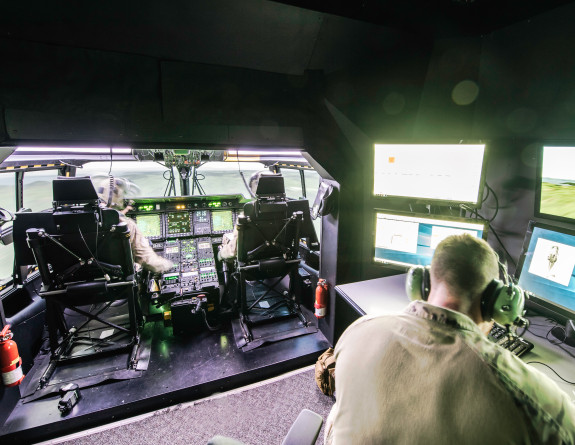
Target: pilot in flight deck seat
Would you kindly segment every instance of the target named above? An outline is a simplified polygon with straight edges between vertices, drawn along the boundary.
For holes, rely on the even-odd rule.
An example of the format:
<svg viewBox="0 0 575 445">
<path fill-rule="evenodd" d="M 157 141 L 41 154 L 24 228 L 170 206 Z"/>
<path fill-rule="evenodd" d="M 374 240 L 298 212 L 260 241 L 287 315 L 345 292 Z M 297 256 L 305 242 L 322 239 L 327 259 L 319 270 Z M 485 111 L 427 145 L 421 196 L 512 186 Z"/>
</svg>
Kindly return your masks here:
<svg viewBox="0 0 575 445">
<path fill-rule="evenodd" d="M 59 178 L 53 182 L 54 206 L 52 212 L 38 212 L 37 217 L 26 215 L 27 228 L 19 228 L 20 233 L 25 230 L 27 244 L 30 248 L 40 273 L 43 285 L 39 293 L 46 301 L 46 311 L 52 367 L 52 372 L 57 365 L 82 360 L 98 355 L 125 352 L 129 369 L 135 369 L 140 341 L 141 312 L 138 307 L 137 292 L 133 260 L 129 240 L 130 233 L 126 224 L 120 221 L 118 211 L 98 206 L 98 197 L 90 178 Z M 45 375 L 44 382 L 51 376 Z"/>
<path fill-rule="evenodd" d="M 301 310 L 298 297 L 293 290 L 300 261 L 298 255 L 300 232 L 303 216 L 301 211 L 291 211 L 285 196 L 284 179 L 282 175 L 269 172 L 260 172 L 254 192 L 256 200 L 246 203 L 244 207 L 244 216 L 238 217 L 237 228 L 238 232 L 236 276 L 238 280 L 239 306 L 239 324 L 232 324 L 237 345 L 245 351 L 256 348 L 264 343 L 309 333 L 317 332 L 317 328 L 308 321 Z"/>
</svg>

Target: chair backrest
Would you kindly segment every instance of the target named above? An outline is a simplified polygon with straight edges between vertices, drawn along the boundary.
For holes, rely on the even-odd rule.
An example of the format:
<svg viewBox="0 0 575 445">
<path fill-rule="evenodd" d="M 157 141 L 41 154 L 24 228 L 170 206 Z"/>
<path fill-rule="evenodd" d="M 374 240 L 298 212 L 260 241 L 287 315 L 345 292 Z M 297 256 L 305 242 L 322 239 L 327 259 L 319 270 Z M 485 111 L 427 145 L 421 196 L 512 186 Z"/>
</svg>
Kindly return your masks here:
<svg viewBox="0 0 575 445">
<path fill-rule="evenodd" d="M 255 262 L 261 260 L 275 258 L 294 259 L 298 256 L 299 232 L 303 218 L 301 212 L 289 212 L 285 200 L 271 201 L 257 201 L 247 203 L 244 207 L 244 216 L 238 218 L 238 262 L 243 263 Z"/>
<path fill-rule="evenodd" d="M 33 221 L 34 225 L 25 230 L 28 245 L 32 249 L 35 261 L 39 268 L 45 285 L 55 286 L 78 281 L 91 281 L 107 276 L 113 280 L 123 280 L 134 273 L 133 259 L 129 242 L 129 233 L 126 223 L 120 222 L 118 211 L 110 209 L 96 209 L 98 210 L 61 211 L 44 214 L 40 220 Z M 44 227 L 34 224 L 38 222 L 46 223 Z"/>
</svg>

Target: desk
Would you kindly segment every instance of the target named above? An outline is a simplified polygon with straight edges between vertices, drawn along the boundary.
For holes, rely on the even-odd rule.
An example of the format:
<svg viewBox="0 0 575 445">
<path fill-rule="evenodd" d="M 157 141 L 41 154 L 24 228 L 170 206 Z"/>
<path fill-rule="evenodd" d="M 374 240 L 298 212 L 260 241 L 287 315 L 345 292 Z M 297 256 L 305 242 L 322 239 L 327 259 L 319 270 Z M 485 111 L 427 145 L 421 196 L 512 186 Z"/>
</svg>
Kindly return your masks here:
<svg viewBox="0 0 575 445">
<path fill-rule="evenodd" d="M 392 276 L 357 282 L 336 286 L 336 314 L 341 313 L 336 320 L 336 340 L 351 322 L 363 315 L 373 315 L 395 313 L 401 312 L 410 303 L 404 289 L 406 273 Z M 529 316 L 530 325 L 529 330 L 524 333 L 523 337 L 535 345 L 534 349 L 520 358 L 548 376 L 554 381 L 570 396 L 571 400 L 575 403 L 575 385 L 569 384 L 561 380 L 546 366 L 534 362 L 540 362 L 551 367 L 566 380 L 575 382 L 575 348 L 565 344 L 554 345 L 544 337 L 555 324 L 543 316 Z M 549 338 L 554 342 L 560 343 L 549 333 Z"/>
<path fill-rule="evenodd" d="M 386 313 L 394 313 L 400 312 L 410 303 L 405 291 L 405 279 L 407 274 L 400 274 L 392 276 L 351 283 L 337 286 L 335 289 L 338 294 L 353 305 L 358 314 L 363 315 L 374 315 Z"/>
</svg>

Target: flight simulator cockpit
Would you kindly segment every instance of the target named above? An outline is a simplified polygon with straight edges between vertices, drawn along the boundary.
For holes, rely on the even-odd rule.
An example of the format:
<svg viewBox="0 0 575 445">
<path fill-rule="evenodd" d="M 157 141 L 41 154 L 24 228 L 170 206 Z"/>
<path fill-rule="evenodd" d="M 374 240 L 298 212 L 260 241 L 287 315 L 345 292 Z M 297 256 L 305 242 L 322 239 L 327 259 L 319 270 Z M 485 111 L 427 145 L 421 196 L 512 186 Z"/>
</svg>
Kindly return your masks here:
<svg viewBox="0 0 575 445">
<path fill-rule="evenodd" d="M 44 423 L 33 421 L 48 413 L 45 400 L 55 400 L 50 409 L 62 412 L 61 421 L 115 410 L 124 403 L 138 404 L 151 397 L 184 397 L 184 392 L 209 393 L 247 381 L 255 368 L 274 374 L 291 362 L 290 368 L 329 346 L 313 312 L 313 288 L 319 273 L 319 240 L 307 193 L 319 188 L 320 178 L 299 152 L 285 151 L 269 156 L 238 151 L 222 153 L 191 150 L 144 150 L 108 149 L 97 151 L 61 149 L 57 166 L 45 167 L 41 174 L 49 180 L 23 188 L 24 200 L 31 206 L 15 213 L 11 227 L 14 250 L 13 283 L 30 293 L 23 322 L 18 300 L 3 299 L 6 320 L 14 325 L 22 342 L 21 325 L 30 324 L 30 335 L 43 342 L 37 355 L 29 358 L 16 409 L 10 415 L 29 419 L 27 426 L 13 424 L 14 433 L 36 436 Z M 41 153 L 54 159 L 54 152 L 24 148 L 5 160 L 4 166 L 29 171 L 30 157 Z M 226 260 L 217 257 L 225 236 L 234 236 L 238 254 Z M 38 207 L 27 196 L 50 194 L 48 206 Z M 162 260 L 161 267 L 152 267 L 138 255 L 142 252 Z M 172 368 L 171 384 L 157 384 L 163 369 Z M 248 186 L 248 178 L 256 173 L 263 177 L 254 193 Z M 137 378 L 139 389 L 126 399 L 124 388 Z M 97 388 L 103 384 L 111 393 L 104 398 Z M 203 367 L 207 355 L 212 358 L 211 366 Z M 198 369 L 190 378 L 189 369 Z"/>
</svg>

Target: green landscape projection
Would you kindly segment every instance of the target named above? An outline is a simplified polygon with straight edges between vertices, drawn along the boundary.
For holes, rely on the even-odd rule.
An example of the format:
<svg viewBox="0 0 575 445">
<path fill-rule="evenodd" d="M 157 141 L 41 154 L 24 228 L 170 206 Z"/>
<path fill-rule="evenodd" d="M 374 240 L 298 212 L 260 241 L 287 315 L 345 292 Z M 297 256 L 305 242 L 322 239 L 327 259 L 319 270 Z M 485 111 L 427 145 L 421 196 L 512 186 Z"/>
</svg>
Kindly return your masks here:
<svg viewBox="0 0 575 445">
<path fill-rule="evenodd" d="M 553 182 L 542 181 L 541 192 L 540 213 L 568 218 L 575 218 L 575 182 L 568 182 L 568 181 L 559 183 Z"/>
</svg>

